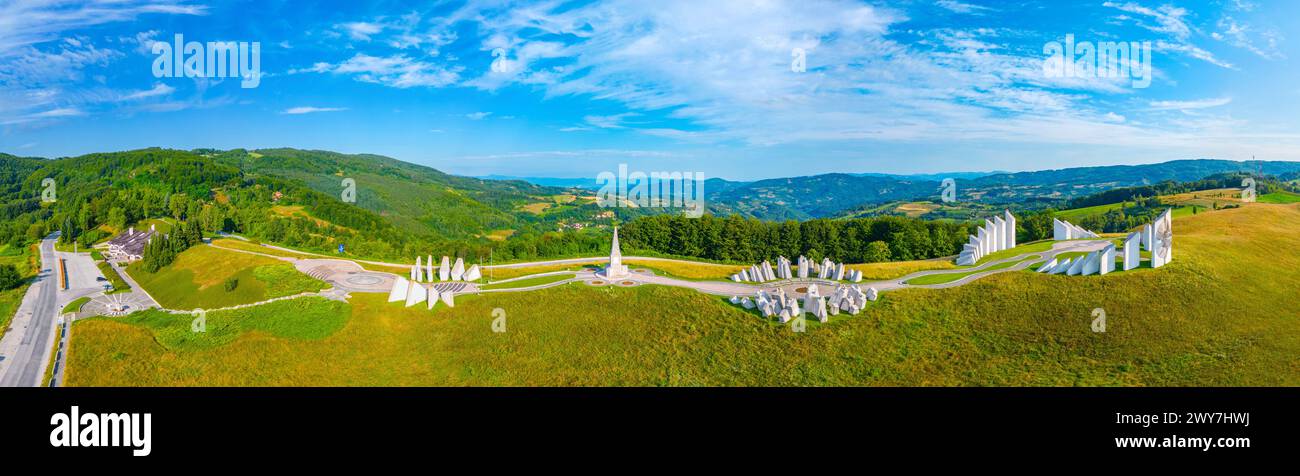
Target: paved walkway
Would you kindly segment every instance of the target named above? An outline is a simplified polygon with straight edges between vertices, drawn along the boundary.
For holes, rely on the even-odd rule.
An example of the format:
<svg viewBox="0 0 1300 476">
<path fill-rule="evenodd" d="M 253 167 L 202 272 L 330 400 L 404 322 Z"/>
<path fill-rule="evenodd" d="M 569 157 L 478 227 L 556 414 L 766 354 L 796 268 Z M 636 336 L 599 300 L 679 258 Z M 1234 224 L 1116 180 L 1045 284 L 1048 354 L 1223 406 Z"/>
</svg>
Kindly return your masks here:
<svg viewBox="0 0 1300 476">
<path fill-rule="evenodd" d="M 960 286 L 994 274 L 1024 270 L 1037 263 L 1046 262 L 1063 253 L 1096 251 L 1106 246 L 1109 240 L 1077 240 L 1061 242 L 1054 242 L 1049 250 L 1038 252 L 1027 252 L 1015 256 L 983 263 L 978 266 L 954 269 L 921 271 L 893 279 L 855 283 L 862 287 L 873 287 L 880 292 L 906 288 L 939 289 Z M 593 271 L 575 271 L 560 271 L 539 273 L 493 282 L 497 284 L 559 274 L 575 273 L 573 278 L 526 287 L 493 289 L 469 288 L 467 293 L 525 292 L 553 287 L 575 282 L 601 281 L 606 284 L 626 282 L 631 285 L 652 284 L 688 288 L 712 295 L 727 296 L 750 296 L 761 290 L 774 290 L 782 287 L 788 292 L 813 284 L 821 286 L 835 286 L 843 282 L 817 278 L 784 280 L 762 283 L 740 283 L 729 281 L 695 281 L 654 274 L 648 270 L 639 270 L 617 280 L 606 280 Z M 300 270 L 339 267 L 325 277 L 312 275 L 344 289 L 350 287 L 338 278 L 342 275 L 362 273 L 387 278 L 382 285 L 360 286 L 352 291 L 359 292 L 386 293 L 391 287 L 392 274 L 362 270 L 355 262 L 387 266 L 406 267 L 411 265 L 377 261 L 329 259 L 303 259 L 279 257 L 247 250 L 221 248 L 226 250 L 267 256 L 294 263 Z M 606 259 L 601 257 L 572 258 L 486 266 L 482 268 L 513 268 L 586 263 Z M 943 274 L 967 274 L 963 277 L 946 283 L 924 285 L 907 284 L 907 281 L 924 276 Z M 697 263 L 693 261 L 668 258 L 627 256 L 625 260 Z M 272 249 L 316 256 L 327 256 L 268 245 L 262 245 Z M 997 269 L 990 269 L 1006 262 L 1017 262 L 1014 266 Z"/>
<path fill-rule="evenodd" d="M 78 298 L 101 292 L 103 288 L 97 278 L 102 276 L 88 253 L 57 252 L 54 246 L 59 236 L 57 232 L 46 237 L 39 246 L 41 263 L 41 269 L 36 279 L 26 293 L 0 344 L 0 356 L 4 357 L 0 362 L 0 386 L 18 386 L 31 387 L 40 385 L 49 366 L 52 347 L 56 345 L 55 336 L 62 308 Z M 64 260 L 69 290 L 60 289 L 59 271 L 58 260 Z M 55 382 L 59 381 L 62 364 L 55 373 Z M 61 363 L 62 355 L 61 350 L 56 361 Z"/>
</svg>

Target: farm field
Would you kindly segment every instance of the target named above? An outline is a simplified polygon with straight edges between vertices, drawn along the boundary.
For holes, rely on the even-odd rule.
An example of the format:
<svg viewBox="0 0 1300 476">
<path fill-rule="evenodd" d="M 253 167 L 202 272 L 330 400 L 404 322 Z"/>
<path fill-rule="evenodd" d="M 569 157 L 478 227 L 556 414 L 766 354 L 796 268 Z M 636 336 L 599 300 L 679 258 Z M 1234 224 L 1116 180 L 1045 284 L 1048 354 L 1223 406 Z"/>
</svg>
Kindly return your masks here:
<svg viewBox="0 0 1300 476">
<path fill-rule="evenodd" d="M 1282 191 L 1259 195 L 1256 200 L 1261 203 L 1280 204 L 1287 204 L 1300 203 L 1300 194 Z"/>
<path fill-rule="evenodd" d="M 276 259 L 225 250 L 210 246 L 195 246 L 181 253 L 174 263 L 154 273 L 144 272 L 138 264 L 127 267 L 127 272 L 160 304 L 169 309 L 209 309 L 257 302 L 271 298 L 321 290 L 327 284 L 300 273 L 290 264 Z M 233 281 L 233 288 L 226 288 Z"/>
</svg>

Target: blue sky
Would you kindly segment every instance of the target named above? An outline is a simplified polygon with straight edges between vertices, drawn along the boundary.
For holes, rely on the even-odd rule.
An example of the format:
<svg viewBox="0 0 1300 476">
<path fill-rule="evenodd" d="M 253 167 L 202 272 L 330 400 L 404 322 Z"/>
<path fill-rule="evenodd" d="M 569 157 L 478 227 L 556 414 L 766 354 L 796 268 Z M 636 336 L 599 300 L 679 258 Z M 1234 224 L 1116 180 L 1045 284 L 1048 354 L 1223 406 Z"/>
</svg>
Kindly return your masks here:
<svg viewBox="0 0 1300 476">
<path fill-rule="evenodd" d="M 743 1 L 716 0 L 364 2 L 57 0 L 0 0 L 0 151 L 17 155 L 54 157 L 155 146 L 182 148 L 290 147 L 382 154 L 464 175 L 590 177 L 626 162 L 632 170 L 700 171 L 711 177 L 749 179 L 833 172 L 921 173 L 946 171 L 1031 170 L 1087 165 L 1148 163 L 1185 158 L 1300 160 L 1300 69 L 1296 65 L 1300 2 L 1251 0 L 1058 2 L 963 0 L 871 2 L 841 0 Z M 262 78 L 256 88 L 242 88 L 236 78 L 155 78 L 151 42 L 172 40 L 177 33 L 189 41 L 259 42 Z M 1044 72 L 1045 46 L 1070 34 L 1078 41 L 1150 42 L 1153 80 L 1143 89 L 1124 78 L 1052 77 Z M 795 49 L 805 52 L 806 71 L 791 71 Z"/>
</svg>

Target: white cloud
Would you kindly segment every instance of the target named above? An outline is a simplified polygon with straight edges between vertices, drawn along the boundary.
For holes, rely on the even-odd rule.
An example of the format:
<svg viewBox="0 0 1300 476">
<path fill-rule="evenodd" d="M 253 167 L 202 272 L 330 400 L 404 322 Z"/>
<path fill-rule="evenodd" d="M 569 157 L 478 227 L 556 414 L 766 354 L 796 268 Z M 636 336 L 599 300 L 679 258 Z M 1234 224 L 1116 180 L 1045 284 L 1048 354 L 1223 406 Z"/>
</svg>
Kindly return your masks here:
<svg viewBox="0 0 1300 476">
<path fill-rule="evenodd" d="M 1223 106 L 1231 103 L 1232 99 L 1227 97 L 1221 98 L 1211 98 L 1198 100 L 1182 101 L 1165 100 L 1163 101 L 1154 101 L 1149 104 L 1151 108 L 1157 110 L 1190 110 L 1203 109 Z"/>
<path fill-rule="evenodd" d="M 486 118 L 492 114 L 492 112 L 485 112 L 479 111 L 481 112 L 476 112 L 470 113 L 465 115 L 465 117 L 471 120 L 477 121 L 482 120 Z"/>
<path fill-rule="evenodd" d="M 935 3 L 941 7 L 956 13 L 968 14 L 981 12 L 991 10 L 991 8 L 984 6 L 952 0 L 939 0 Z"/>
<path fill-rule="evenodd" d="M 317 73 L 330 73 L 350 76 L 359 81 L 381 84 L 398 88 L 425 87 L 442 87 L 457 83 L 462 68 L 454 66 L 450 67 L 444 64 L 413 59 L 405 55 L 396 55 L 384 57 L 373 56 L 363 53 L 358 53 L 351 58 L 338 64 L 320 62 L 309 68 L 290 70 L 291 74 L 312 72 Z"/>
<path fill-rule="evenodd" d="M 1214 32 L 1211 36 L 1216 39 L 1246 50 L 1260 57 L 1271 60 L 1278 60 L 1286 57 L 1280 52 L 1279 47 L 1281 40 L 1281 35 L 1273 30 L 1268 30 L 1257 32 L 1250 26 L 1231 17 L 1225 17 L 1219 20 L 1218 27 L 1222 30 Z M 1252 36 L 1255 36 L 1262 45 L 1257 45 Z"/>
<path fill-rule="evenodd" d="M 0 124 L 6 125 L 23 124 L 45 120 L 84 116 L 88 113 L 78 108 L 72 107 L 62 107 L 29 114 L 19 117 L 8 118 L 0 122 Z"/>
<path fill-rule="evenodd" d="M 125 56 L 122 52 L 94 44 L 91 38 L 64 34 L 69 31 L 101 25 L 130 21 L 158 14 L 171 15 L 205 15 L 208 8 L 181 0 L 105 0 L 85 2 L 62 0 L 0 2 L 0 123 L 21 124 L 89 114 L 97 104 L 117 101 L 129 94 L 94 86 L 105 78 L 96 71 Z M 133 38 L 109 39 L 139 52 L 139 40 L 156 35 L 157 31 L 145 31 Z M 96 81 L 87 87 L 86 81 Z"/>
<path fill-rule="evenodd" d="M 336 26 L 336 28 L 346 33 L 351 38 L 355 40 L 365 41 L 369 41 L 372 35 L 380 33 L 385 28 L 381 24 L 365 22 L 348 22 Z"/>
<path fill-rule="evenodd" d="M 84 2 L 61 0 L 43 0 L 39 1 L 13 1 L 0 3 L 0 58 L 10 55 L 24 47 L 58 39 L 61 32 L 74 29 L 117 22 L 130 21 L 147 14 L 167 14 L 204 15 L 208 11 L 206 6 L 192 5 L 182 0 L 107 0 Z"/>
<path fill-rule="evenodd" d="M 1137 16 L 1135 17 L 1123 15 L 1115 19 L 1122 21 L 1132 21 L 1140 27 L 1159 33 L 1165 34 L 1169 38 L 1157 40 L 1154 46 L 1155 50 L 1179 53 L 1228 69 L 1237 69 L 1232 63 L 1218 58 L 1212 53 L 1194 44 L 1191 39 L 1196 31 L 1187 20 L 1189 13 L 1186 9 L 1170 5 L 1164 5 L 1154 8 L 1147 7 L 1133 2 L 1122 3 L 1106 1 L 1102 6 L 1114 8 Z"/>
<path fill-rule="evenodd" d="M 584 121 L 588 124 L 594 127 L 604 129 L 620 129 L 625 128 L 624 120 L 629 117 L 637 116 L 637 113 L 628 112 L 630 113 L 624 113 L 609 115 L 589 115 L 584 117 Z"/>
<path fill-rule="evenodd" d="M 168 95 L 175 91 L 175 88 L 162 83 L 156 83 L 153 88 L 132 93 L 123 96 L 122 100 L 136 100 L 149 98 Z"/>
<path fill-rule="evenodd" d="M 281 112 L 281 114 L 292 115 L 296 115 L 313 113 L 328 112 L 346 111 L 348 108 L 330 107 L 323 107 L 301 106 L 287 109 Z"/>
</svg>

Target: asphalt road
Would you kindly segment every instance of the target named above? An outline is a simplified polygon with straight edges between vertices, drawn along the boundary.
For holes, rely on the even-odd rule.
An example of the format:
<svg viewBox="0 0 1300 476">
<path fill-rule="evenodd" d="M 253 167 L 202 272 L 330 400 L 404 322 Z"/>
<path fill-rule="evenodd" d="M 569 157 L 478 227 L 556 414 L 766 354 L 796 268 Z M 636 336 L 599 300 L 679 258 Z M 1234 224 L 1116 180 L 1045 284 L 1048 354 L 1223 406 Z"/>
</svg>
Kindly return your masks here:
<svg viewBox="0 0 1300 476">
<path fill-rule="evenodd" d="M 57 238 L 55 233 L 41 242 L 40 249 L 42 270 L 24 298 L 33 300 L 25 303 L 30 305 L 31 316 L 24 328 L 18 328 L 18 323 L 14 321 L 12 330 L 5 335 L 5 340 L 20 339 L 14 351 L 5 355 L 7 361 L 4 375 L 0 377 L 0 386 L 7 387 L 21 386 L 32 387 L 40 385 L 43 377 L 43 371 L 48 359 L 56 319 L 60 309 L 57 302 L 57 267 L 55 263 L 54 244 Z"/>
</svg>

